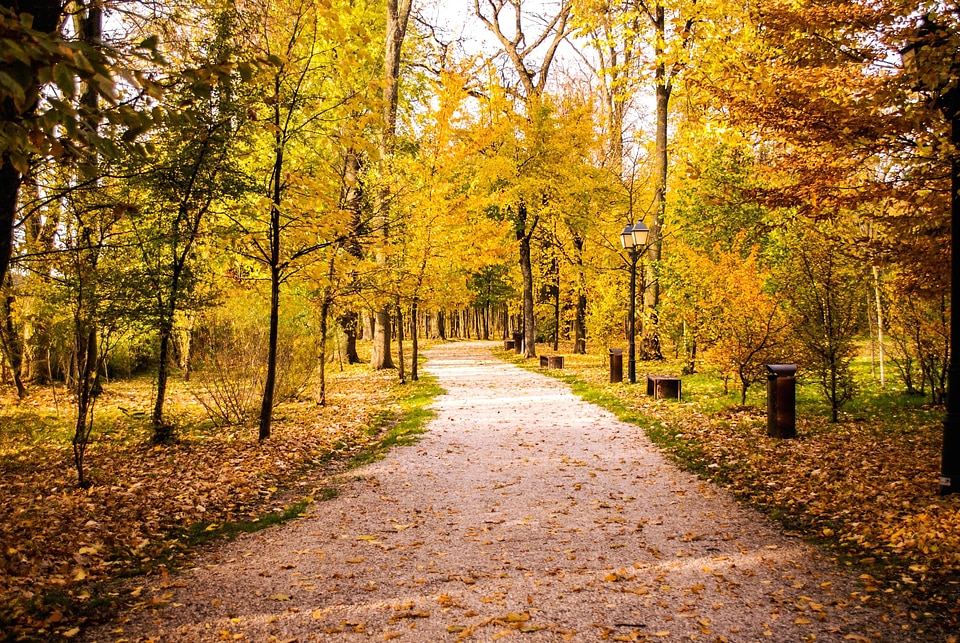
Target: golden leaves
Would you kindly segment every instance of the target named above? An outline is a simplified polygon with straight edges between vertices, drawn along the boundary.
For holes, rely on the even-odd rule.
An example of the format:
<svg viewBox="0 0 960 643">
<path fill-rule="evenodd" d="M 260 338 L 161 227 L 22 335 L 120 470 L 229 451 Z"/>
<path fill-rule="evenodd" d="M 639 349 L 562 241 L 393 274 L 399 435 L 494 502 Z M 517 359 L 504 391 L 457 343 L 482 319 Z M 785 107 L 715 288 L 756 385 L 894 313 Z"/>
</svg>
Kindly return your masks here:
<svg viewBox="0 0 960 643">
<path fill-rule="evenodd" d="M 293 478 L 323 459 L 346 456 L 376 438 L 367 434 L 371 417 L 389 401 L 392 375 L 349 371 L 335 376 L 326 408 L 299 401 L 282 406 L 286 419 L 277 424 L 276 439 L 261 443 L 247 429 L 185 431 L 179 443 L 166 446 L 147 446 L 149 427 L 116 407 L 147 407 L 152 397 L 148 381 L 112 382 L 101 396 L 98 416 L 105 433 L 91 448 L 91 461 L 100 472 L 92 489 L 77 490 L 72 472 L 65 466 L 70 446 L 58 441 L 60 425 L 49 390 L 38 389 L 23 405 L 3 404 L 0 420 L 23 428 L 0 435 L 0 457 L 17 465 L 0 470 L 0 492 L 6 500 L 0 507 L 0 550 L 6 553 L 5 564 L 0 566 L 1 616 L 5 618 L 36 596 L 53 589 L 75 599 L 90 595 L 83 586 L 102 580 L 130 566 L 149 566 L 160 556 L 179 557 L 189 553 L 190 540 L 185 538 L 187 527 L 197 540 L 215 535 L 240 522 L 256 529 L 253 519 L 266 509 L 298 498 L 277 499 Z M 174 387 L 169 394 L 170 408 L 187 425 L 200 424 L 201 411 L 186 390 Z M 141 599 L 142 586 L 129 591 L 129 599 Z M 284 594 L 273 594 L 271 601 L 293 600 Z"/>
</svg>

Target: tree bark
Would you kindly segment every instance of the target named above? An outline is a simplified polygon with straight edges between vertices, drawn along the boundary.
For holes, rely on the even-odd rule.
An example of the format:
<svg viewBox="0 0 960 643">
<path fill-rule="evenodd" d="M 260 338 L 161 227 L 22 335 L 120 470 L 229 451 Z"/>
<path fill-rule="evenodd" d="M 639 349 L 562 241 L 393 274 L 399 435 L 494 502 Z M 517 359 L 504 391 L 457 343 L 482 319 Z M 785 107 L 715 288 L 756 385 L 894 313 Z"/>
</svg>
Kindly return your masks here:
<svg viewBox="0 0 960 643">
<path fill-rule="evenodd" d="M 359 317 L 357 311 L 347 311 L 339 316 L 338 322 L 345 337 L 345 354 L 348 363 L 353 364 L 362 362 L 357 352 L 357 336 Z"/>
<path fill-rule="evenodd" d="M 586 354 L 586 309 L 587 305 L 586 288 L 586 278 L 584 273 L 583 250 L 585 240 L 582 235 L 574 234 L 573 241 L 575 252 L 575 260 L 577 268 L 577 293 L 574 320 L 574 354 Z"/>
<path fill-rule="evenodd" d="M 418 338 L 419 334 L 418 323 L 418 303 L 415 299 L 411 308 L 412 350 L 411 379 L 414 381 L 419 381 L 419 371 L 418 367 L 419 345 Z"/>
<path fill-rule="evenodd" d="M 534 313 L 533 277 L 531 258 L 531 239 L 537 224 L 537 218 L 535 218 L 529 230 L 526 229 L 527 215 L 526 205 L 521 202 L 518 207 L 518 221 L 516 231 L 516 236 L 519 243 L 519 261 L 522 277 L 522 293 L 524 345 L 523 351 L 526 358 L 533 358 L 537 356 L 535 348 L 536 334 L 536 329 Z"/>
<path fill-rule="evenodd" d="M 395 145 L 401 51 L 411 9 L 411 0 L 387 0 L 384 74 L 383 79 L 383 127 L 380 144 L 381 163 L 386 163 L 393 155 Z M 390 308 L 385 306 L 377 312 L 371 366 L 376 369 L 394 368 L 390 348 Z M 380 234 L 386 240 L 389 236 L 389 186 L 381 186 L 378 220 Z M 381 255 L 379 263 L 383 266 L 384 259 Z"/>
<path fill-rule="evenodd" d="M 404 340 L 404 327 L 402 311 L 398 302 L 396 308 L 397 329 L 398 359 L 398 377 L 401 384 L 406 384 L 405 373 L 405 364 L 403 344 Z"/>
<path fill-rule="evenodd" d="M 15 299 L 9 277 L 7 283 L 7 293 L 4 297 L 2 308 L 3 321 L 1 338 L 5 355 L 11 371 L 11 375 L 17 390 L 19 400 L 23 400 L 26 396 L 26 390 L 22 379 L 23 347 L 20 334 L 16 330 L 13 323 L 12 309 Z"/>
<path fill-rule="evenodd" d="M 268 265 L 270 273 L 270 283 L 271 289 L 269 315 L 269 329 L 267 370 L 260 413 L 258 437 L 260 441 L 270 438 L 277 374 L 277 350 L 279 319 L 279 300 L 281 277 L 281 231 L 282 225 L 280 211 L 283 195 L 283 187 L 282 178 L 285 161 L 280 99 L 282 70 L 278 70 L 275 77 L 273 114 L 274 118 L 274 162 L 272 170 Z"/>
<path fill-rule="evenodd" d="M 319 391 L 317 399 L 317 404 L 321 406 L 326 406 L 326 346 L 328 330 L 328 323 L 330 303 L 330 298 L 326 293 L 321 303 L 320 318 L 320 339 L 319 362 Z"/>
</svg>

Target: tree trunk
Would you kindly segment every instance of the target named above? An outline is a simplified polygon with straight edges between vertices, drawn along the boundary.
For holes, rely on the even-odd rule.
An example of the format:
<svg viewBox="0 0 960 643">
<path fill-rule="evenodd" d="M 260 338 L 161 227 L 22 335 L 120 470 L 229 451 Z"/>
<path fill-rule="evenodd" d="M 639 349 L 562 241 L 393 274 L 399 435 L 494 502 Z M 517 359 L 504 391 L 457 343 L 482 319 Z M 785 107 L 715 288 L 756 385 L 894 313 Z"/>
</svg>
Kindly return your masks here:
<svg viewBox="0 0 960 643">
<path fill-rule="evenodd" d="M 279 72 L 275 76 L 274 126 L 275 130 L 274 138 L 275 154 L 272 175 L 269 239 L 269 251 L 268 264 L 270 271 L 270 284 L 271 288 L 267 369 L 259 421 L 259 441 L 270 438 L 277 374 L 277 352 L 281 274 L 281 241 L 282 223 L 280 213 L 283 196 L 284 146 L 279 96 L 281 92 L 281 76 Z"/>
<path fill-rule="evenodd" d="M 445 312 L 441 310 L 437 312 L 437 318 L 436 323 L 437 329 L 437 333 L 440 339 L 447 342 L 447 332 L 445 320 Z"/>
<path fill-rule="evenodd" d="M 0 339 L 2 339 L 3 350 L 10 368 L 13 381 L 17 390 L 19 400 L 23 400 L 26 396 L 26 390 L 22 380 L 23 348 L 21 336 L 16 330 L 13 321 L 12 310 L 15 298 L 12 292 L 12 282 L 8 277 L 6 289 L 8 292 L 3 300 L 2 310 L 3 322 L 0 331 Z"/>
<path fill-rule="evenodd" d="M 525 358 L 531 358 L 536 357 L 535 343 L 536 339 L 536 327 L 534 313 L 533 275 L 531 260 L 531 239 L 538 220 L 536 216 L 528 230 L 527 221 L 528 212 L 525 203 L 521 202 L 517 208 L 516 237 L 519 243 L 519 261 L 522 278 L 522 312 L 524 343 L 523 349 Z"/>
<path fill-rule="evenodd" d="M 411 310 L 412 344 L 411 380 L 415 381 L 419 381 L 418 356 L 419 358 L 418 325 L 418 303 L 414 299 Z"/>
<path fill-rule="evenodd" d="M 13 251 L 13 234 L 17 219 L 17 211 L 23 175 L 14 164 L 14 158 L 6 150 L 0 156 L 0 284 L 5 281 Z M 35 111 L 41 88 L 37 69 L 12 59 L 4 62 L 4 71 L 16 79 L 17 84 L 23 89 L 25 99 L 19 108 L 11 98 L 0 101 L 0 124 L 15 123 Z M 33 17 L 32 28 L 37 31 L 52 34 L 57 31 L 64 11 L 64 3 L 59 0 L 1 0 L 0 6 L 20 14 L 29 14 Z"/>
<path fill-rule="evenodd" d="M 384 309 L 376 312 L 374 316 L 371 366 L 376 369 L 392 369 L 396 367 L 392 359 L 391 350 L 391 340 L 392 332 L 391 325 L 392 321 L 389 309 Z"/>
<path fill-rule="evenodd" d="M 560 292 L 560 285 L 559 281 L 560 277 L 558 269 L 556 276 L 556 280 L 555 289 L 553 294 L 554 300 L 554 323 L 555 327 L 554 332 L 553 351 L 559 351 L 560 321 L 561 321 Z"/>
<path fill-rule="evenodd" d="M 84 466 L 84 458 L 93 426 L 93 405 L 98 392 L 98 384 L 96 380 L 97 362 L 97 333 L 95 328 L 91 328 L 78 336 L 77 354 L 78 360 L 77 417 L 74 436 L 72 442 L 74 462 L 78 477 L 78 487 L 85 488 L 90 487 L 90 481 L 86 478 Z"/>
<path fill-rule="evenodd" d="M 876 304 L 877 336 L 879 367 L 881 388 L 885 389 L 885 359 L 886 355 L 885 350 L 884 337 L 885 327 L 882 306 L 881 291 L 880 270 L 878 266 L 873 266 L 874 290 Z"/>
<path fill-rule="evenodd" d="M 280 268 L 271 268 L 271 289 L 267 371 L 264 384 L 264 391 L 260 414 L 259 432 L 258 436 L 261 441 L 270 438 L 277 374 L 277 352 L 279 315 Z"/>
<path fill-rule="evenodd" d="M 328 329 L 328 323 L 330 304 L 329 290 L 324 296 L 321 303 L 320 316 L 320 340 L 319 363 L 319 390 L 317 398 L 317 404 L 324 407 L 326 403 L 326 348 Z"/>
<path fill-rule="evenodd" d="M 355 311 L 347 311 L 339 316 L 338 322 L 345 337 L 345 351 L 347 362 L 351 364 L 361 363 L 362 361 L 357 352 L 357 335 L 359 319 L 359 314 Z"/>
<path fill-rule="evenodd" d="M 660 288 L 657 276 L 658 264 L 662 256 L 662 244 L 661 231 L 665 212 L 668 168 L 668 132 L 669 102 L 672 90 L 672 81 L 667 72 L 664 49 L 666 20 L 663 4 L 657 3 L 654 19 L 656 43 L 655 52 L 657 63 L 655 70 L 656 118 L 654 167 L 654 188 L 653 219 L 650 226 L 649 243 L 645 265 L 644 309 L 650 314 L 644 326 L 644 347 L 647 359 L 661 359 L 657 313 L 658 312 Z"/>
<path fill-rule="evenodd" d="M 157 383 L 157 389 L 152 417 L 153 431 L 152 441 L 157 444 L 168 443 L 172 437 L 172 428 L 163 421 L 163 410 L 168 379 L 170 358 L 169 353 L 173 323 L 172 316 L 161 321 L 159 331 L 159 345 Z"/>
<path fill-rule="evenodd" d="M 411 0 L 387 0 L 386 19 L 385 58 L 383 82 L 383 128 L 380 143 L 380 153 L 381 163 L 387 163 L 394 153 L 398 101 L 401 52 L 411 8 Z M 390 310 L 385 305 L 376 315 L 371 366 L 376 369 L 394 368 L 390 348 Z M 390 216 L 389 208 L 390 200 L 388 186 L 381 186 L 378 217 L 378 227 L 383 238 L 387 239 L 389 235 L 388 223 Z M 383 265 L 385 259 L 382 255 L 377 262 Z"/>
<path fill-rule="evenodd" d="M 404 335 L 404 328 L 402 311 L 398 302 L 396 308 L 396 317 L 397 321 L 396 325 L 398 335 L 397 339 L 398 349 L 398 377 L 401 384 L 406 384 L 405 367 L 405 362 L 403 349 Z"/>
</svg>

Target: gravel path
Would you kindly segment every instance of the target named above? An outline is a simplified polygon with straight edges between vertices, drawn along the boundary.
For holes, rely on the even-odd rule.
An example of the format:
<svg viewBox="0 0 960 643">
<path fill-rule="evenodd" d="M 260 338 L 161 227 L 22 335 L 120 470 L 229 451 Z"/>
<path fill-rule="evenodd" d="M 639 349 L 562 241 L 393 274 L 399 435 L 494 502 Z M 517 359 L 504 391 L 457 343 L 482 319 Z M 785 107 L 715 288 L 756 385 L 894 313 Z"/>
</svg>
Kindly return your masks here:
<svg viewBox="0 0 960 643">
<path fill-rule="evenodd" d="M 387 459 L 357 471 L 338 498 L 316 504 L 309 518 L 243 537 L 200 559 L 196 568 L 141 590 L 144 605 L 116 622 L 82 635 L 88 641 L 336 640 L 491 641 L 502 637 L 532 641 L 656 640 L 661 641 L 797 641 L 898 640 L 874 611 L 862 606 L 854 580 L 832 568 L 801 541 L 785 536 L 765 518 L 739 506 L 725 493 L 666 462 L 638 429 L 573 396 L 566 385 L 494 359 L 488 342 L 447 344 L 429 350 L 427 367 L 448 393 L 435 401 L 436 416 L 419 445 L 395 449 Z"/>
</svg>

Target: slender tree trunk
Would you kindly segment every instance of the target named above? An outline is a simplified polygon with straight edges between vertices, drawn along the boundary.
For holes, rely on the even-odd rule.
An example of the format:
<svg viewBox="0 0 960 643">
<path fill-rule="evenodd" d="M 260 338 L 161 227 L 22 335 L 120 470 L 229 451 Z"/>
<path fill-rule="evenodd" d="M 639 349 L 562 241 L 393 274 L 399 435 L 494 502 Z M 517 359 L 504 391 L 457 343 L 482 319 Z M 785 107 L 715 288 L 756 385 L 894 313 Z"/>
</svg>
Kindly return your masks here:
<svg viewBox="0 0 960 643">
<path fill-rule="evenodd" d="M 405 363 L 403 346 L 404 338 L 404 328 L 402 311 L 398 302 L 396 305 L 396 312 L 398 340 L 398 376 L 401 384 L 406 384 L 405 367 Z"/>
<path fill-rule="evenodd" d="M 280 213 L 283 195 L 283 185 L 282 181 L 285 160 L 283 135 L 279 97 L 281 92 L 281 75 L 279 70 L 275 77 L 274 128 L 275 157 L 272 172 L 270 223 L 269 233 L 270 237 L 268 263 L 270 270 L 270 309 L 267 369 L 259 421 L 259 441 L 270 438 L 277 374 L 277 352 L 281 275 L 281 236 L 282 224 Z"/>
<path fill-rule="evenodd" d="M 172 314 L 160 321 L 159 334 L 159 346 L 157 380 L 157 389 L 152 417 L 153 431 L 153 442 L 159 444 L 168 442 L 172 437 L 170 427 L 163 421 L 163 411 L 168 380 L 170 359 L 169 352 L 172 334 L 173 319 Z"/>
<path fill-rule="evenodd" d="M 93 426 L 93 404 L 98 392 L 98 385 L 96 381 L 97 363 L 97 333 L 95 328 L 90 328 L 86 333 L 79 336 L 77 350 L 79 364 L 78 368 L 79 374 L 77 394 L 77 406 L 78 410 L 74 436 L 72 442 L 74 462 L 78 477 L 78 485 L 81 489 L 90 487 L 90 481 L 86 478 L 84 466 L 84 458 Z"/>
<path fill-rule="evenodd" d="M 531 256 L 531 241 L 538 219 L 534 218 L 533 223 L 528 226 L 527 218 L 528 214 L 525 203 L 521 202 L 518 206 L 516 229 L 516 237 L 519 243 L 519 262 L 522 278 L 522 313 L 524 340 L 524 358 L 532 358 L 537 356 L 535 347 L 536 335 L 536 326 L 534 312 L 533 274 Z"/>
<path fill-rule="evenodd" d="M 414 382 L 419 380 L 418 358 L 419 356 L 418 307 L 418 303 L 415 299 L 411 308 L 412 346 L 412 355 L 411 378 Z"/>
<path fill-rule="evenodd" d="M 447 341 L 447 334 L 445 314 L 443 310 L 437 311 L 437 319 L 436 323 L 437 327 L 437 331 L 439 338 L 443 341 Z"/>
<path fill-rule="evenodd" d="M 330 301 L 329 293 L 326 293 L 321 303 L 320 316 L 320 339 L 319 362 L 319 390 L 317 398 L 317 404 L 321 406 L 326 406 L 326 363 L 327 359 L 326 350 Z"/>
<path fill-rule="evenodd" d="M 877 340 L 881 389 L 885 388 L 885 347 L 884 338 L 885 326 L 882 306 L 881 289 L 880 270 L 878 266 L 873 266 L 874 289 L 876 308 L 877 330 Z"/>
<path fill-rule="evenodd" d="M 85 476 L 84 459 L 94 423 L 94 401 L 99 393 L 99 382 L 97 378 L 98 355 L 97 310 L 98 299 L 96 291 L 98 263 L 102 240 L 94 241 L 94 232 L 87 224 L 82 223 L 76 250 L 78 285 L 75 325 L 76 394 L 77 414 L 74 436 L 72 441 L 74 461 L 78 476 L 78 487 L 87 488 L 91 482 Z M 98 0 L 90 3 L 85 14 L 81 13 L 76 16 L 78 31 L 83 34 L 84 41 L 92 47 L 100 47 L 102 35 L 102 8 Z M 93 131 L 98 131 L 100 120 L 95 116 L 99 102 L 98 89 L 91 84 L 86 84 L 80 101 L 90 112 L 88 124 Z M 95 186 L 98 182 L 99 159 L 94 155 L 92 163 L 82 173 L 85 179 L 91 179 Z"/>
<path fill-rule="evenodd" d="M 260 415 L 259 432 L 258 436 L 261 441 L 270 438 L 277 376 L 277 351 L 279 320 L 280 268 L 271 268 L 271 287 L 267 371 L 264 386 L 264 391 Z"/>
<path fill-rule="evenodd" d="M 580 233 L 572 233 L 575 256 L 575 263 L 577 270 L 577 291 L 574 320 L 574 354 L 586 354 L 586 309 L 587 305 L 586 288 L 586 280 L 583 257 L 583 251 L 585 240 Z"/>
<path fill-rule="evenodd" d="M 23 355 L 23 346 L 20 335 L 16 330 L 13 321 L 13 307 L 15 300 L 12 290 L 12 284 L 8 274 L 6 289 L 8 291 L 3 300 L 2 310 L 3 322 L 0 332 L 4 352 L 11 371 L 11 375 L 17 390 L 19 400 L 23 400 L 26 396 L 26 391 L 22 377 Z"/>
<path fill-rule="evenodd" d="M 387 0 L 386 19 L 385 58 L 383 82 L 383 128 L 380 144 L 381 163 L 387 163 L 394 153 L 398 101 L 401 52 L 411 8 L 411 0 Z M 390 310 L 386 306 L 377 312 L 371 365 L 376 369 L 393 368 L 390 347 Z M 381 189 L 378 218 L 380 233 L 384 239 L 388 238 L 389 204 L 389 187 L 385 185 Z"/>
<path fill-rule="evenodd" d="M 556 275 L 556 280 L 555 289 L 553 294 L 554 298 L 554 323 L 555 327 L 554 332 L 553 351 L 559 351 L 560 321 L 561 316 L 560 297 L 559 269 Z"/>
</svg>

